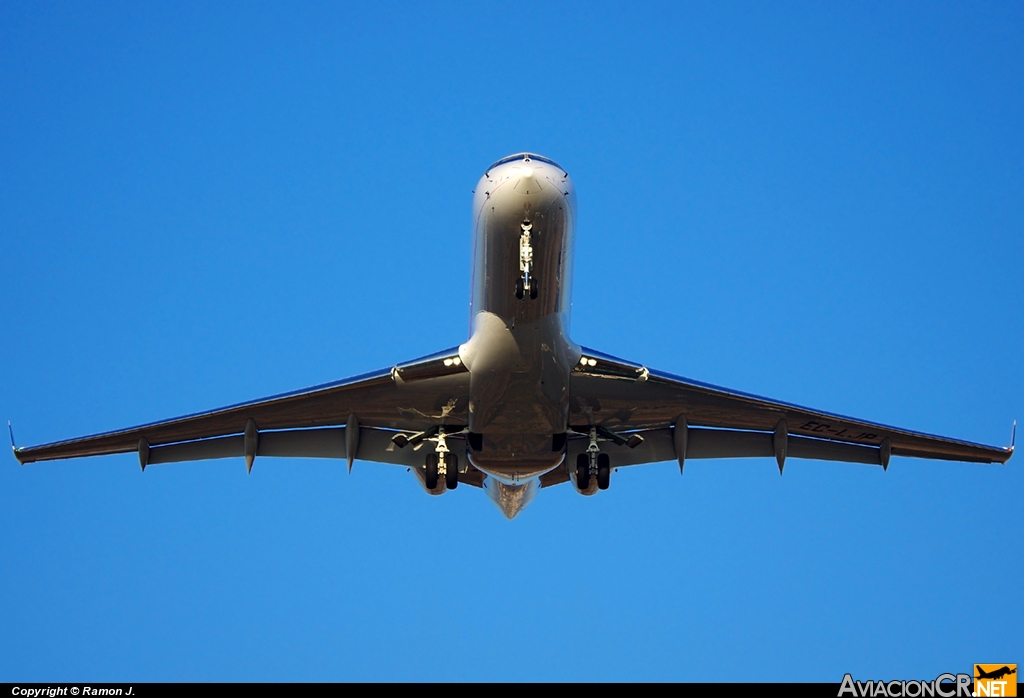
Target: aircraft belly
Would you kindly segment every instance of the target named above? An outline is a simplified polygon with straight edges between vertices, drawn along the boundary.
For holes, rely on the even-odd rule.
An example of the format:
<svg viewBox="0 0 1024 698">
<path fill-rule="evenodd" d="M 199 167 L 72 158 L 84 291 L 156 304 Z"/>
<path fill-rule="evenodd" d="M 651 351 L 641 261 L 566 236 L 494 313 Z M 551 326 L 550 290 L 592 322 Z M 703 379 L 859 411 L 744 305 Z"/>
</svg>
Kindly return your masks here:
<svg viewBox="0 0 1024 698">
<path fill-rule="evenodd" d="M 476 319 L 474 336 L 459 351 L 470 372 L 469 431 L 483 435 L 481 451 L 470 454 L 474 465 L 485 472 L 506 476 L 512 472 L 527 477 L 547 472 L 562 462 L 562 452 L 552 452 L 552 435 L 566 432 L 568 422 L 569 399 L 568 388 L 570 371 L 578 360 L 579 349 L 566 340 L 559 315 L 552 315 L 537 322 L 511 328 L 500 318 L 490 313 L 479 313 Z"/>
<path fill-rule="evenodd" d="M 468 451 L 469 461 L 479 470 L 503 482 L 510 483 L 518 483 L 539 477 L 555 469 L 563 463 L 565 455 L 564 451 L 552 452 L 551 447 L 551 437 L 540 435 L 524 435 L 520 438 L 512 435 L 489 439 L 485 438 L 483 451 L 479 452 Z"/>
<path fill-rule="evenodd" d="M 519 163 L 486 174 L 478 186 L 471 338 L 459 351 L 470 374 L 469 431 L 481 435 L 481 450 L 470 451 L 470 459 L 478 469 L 510 482 L 543 474 L 558 466 L 564 458 L 564 448 L 553 452 L 553 436 L 567 432 L 569 375 L 580 356 L 580 349 L 567 336 L 574 204 L 571 185 L 563 171 L 543 165 Z"/>
</svg>

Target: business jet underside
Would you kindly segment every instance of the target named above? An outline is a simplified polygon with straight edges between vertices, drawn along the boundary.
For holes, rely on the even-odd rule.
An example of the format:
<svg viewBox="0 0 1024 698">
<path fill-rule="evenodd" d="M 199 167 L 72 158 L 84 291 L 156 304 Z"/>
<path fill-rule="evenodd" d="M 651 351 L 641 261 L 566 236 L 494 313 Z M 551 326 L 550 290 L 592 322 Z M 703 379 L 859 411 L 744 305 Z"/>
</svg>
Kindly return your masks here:
<svg viewBox="0 0 1024 698">
<path fill-rule="evenodd" d="M 612 468 L 675 460 L 682 471 L 686 459 L 756 457 L 774 457 L 781 472 L 788 457 L 888 466 L 891 455 L 985 463 L 1007 461 L 1014 451 L 899 429 L 788 404 L 675 376 L 573 344 L 567 333 L 575 196 L 569 176 L 552 160 L 523 153 L 496 162 L 481 179 L 474 194 L 475 240 L 471 337 L 464 345 L 387 369 L 286 394 L 160 422 L 34 447 L 13 449 L 20 463 L 136 451 L 143 471 L 148 465 L 243 456 L 250 471 L 256 456 L 346 458 L 350 470 L 354 459 L 408 466 L 430 494 L 440 494 L 463 483 L 484 489 L 510 519 L 522 510 L 538 489 L 570 481 L 584 495 L 608 488 Z"/>
</svg>

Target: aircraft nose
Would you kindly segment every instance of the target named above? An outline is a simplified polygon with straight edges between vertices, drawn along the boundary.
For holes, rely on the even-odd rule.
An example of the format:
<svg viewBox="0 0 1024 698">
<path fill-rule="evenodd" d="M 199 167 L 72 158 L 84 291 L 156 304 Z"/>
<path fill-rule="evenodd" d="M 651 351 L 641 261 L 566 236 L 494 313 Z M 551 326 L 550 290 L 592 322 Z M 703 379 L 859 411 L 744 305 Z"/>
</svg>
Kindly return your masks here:
<svg viewBox="0 0 1024 698">
<path fill-rule="evenodd" d="M 527 194 L 536 193 L 540 191 L 544 188 L 537 177 L 534 168 L 526 165 L 519 168 L 517 181 L 513 188 L 518 194 Z"/>
</svg>

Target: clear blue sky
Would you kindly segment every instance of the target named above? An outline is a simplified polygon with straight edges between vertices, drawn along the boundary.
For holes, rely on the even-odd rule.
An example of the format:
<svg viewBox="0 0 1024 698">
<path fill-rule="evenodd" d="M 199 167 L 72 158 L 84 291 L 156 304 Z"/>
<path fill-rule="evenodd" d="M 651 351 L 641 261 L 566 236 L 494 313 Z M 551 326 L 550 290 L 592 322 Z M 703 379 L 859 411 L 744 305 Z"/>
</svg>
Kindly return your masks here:
<svg viewBox="0 0 1024 698">
<path fill-rule="evenodd" d="M 471 189 L 487 164 L 513 151 L 534 150 L 560 161 L 575 179 L 580 203 L 572 331 L 576 341 L 662 370 L 865 419 L 997 445 L 1009 442 L 1011 420 L 1024 417 L 1024 5 L 1007 3 L 517 4 L 16 3 L 0 3 L 0 418 L 12 418 L 19 443 L 30 445 L 193 412 L 381 368 L 465 341 L 468 323 Z M 1003 467 L 894 459 L 888 473 L 866 466 L 791 461 L 781 479 L 773 460 L 691 462 L 683 477 L 671 463 L 622 470 L 605 493 L 585 499 L 566 486 L 545 491 L 512 523 L 472 487 L 431 499 L 403 468 L 365 463 L 261 459 L 247 477 L 242 459 L 155 467 L 141 475 L 134 455 L 26 466 L 0 459 L 0 680 L 820 680 L 932 677 L 980 662 L 1024 662 L 1022 455 Z"/>
</svg>

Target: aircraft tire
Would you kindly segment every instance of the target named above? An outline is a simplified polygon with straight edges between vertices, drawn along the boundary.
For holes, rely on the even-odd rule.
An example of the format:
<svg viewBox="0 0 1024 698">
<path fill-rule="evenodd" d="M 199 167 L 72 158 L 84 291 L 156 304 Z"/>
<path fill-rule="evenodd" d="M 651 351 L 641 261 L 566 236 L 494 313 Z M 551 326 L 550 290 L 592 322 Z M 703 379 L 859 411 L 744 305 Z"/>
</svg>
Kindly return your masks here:
<svg viewBox="0 0 1024 698">
<path fill-rule="evenodd" d="M 530 298 L 535 300 L 538 295 L 538 286 L 536 277 L 532 277 L 531 280 L 530 294 Z"/>
<path fill-rule="evenodd" d="M 445 456 L 446 471 L 445 480 L 446 488 L 449 490 L 453 490 L 457 488 L 458 484 L 458 460 L 456 455 L 452 453 L 447 453 Z"/>
<path fill-rule="evenodd" d="M 425 484 L 428 490 L 432 490 L 436 488 L 438 484 L 438 457 L 436 453 L 428 453 L 426 456 L 426 471 Z"/>
<path fill-rule="evenodd" d="M 580 491 L 586 490 L 589 486 L 590 480 L 589 455 L 585 453 L 577 455 L 576 474 L 576 482 L 577 486 Z"/>
<path fill-rule="evenodd" d="M 597 482 L 599 490 L 604 490 L 608 489 L 610 482 L 610 473 L 611 469 L 610 464 L 610 459 L 608 455 L 603 453 L 598 455 L 598 463 Z"/>
<path fill-rule="evenodd" d="M 518 300 L 522 300 L 525 294 L 524 291 L 524 282 L 521 276 L 516 282 L 515 290 L 515 294 Z"/>
</svg>

